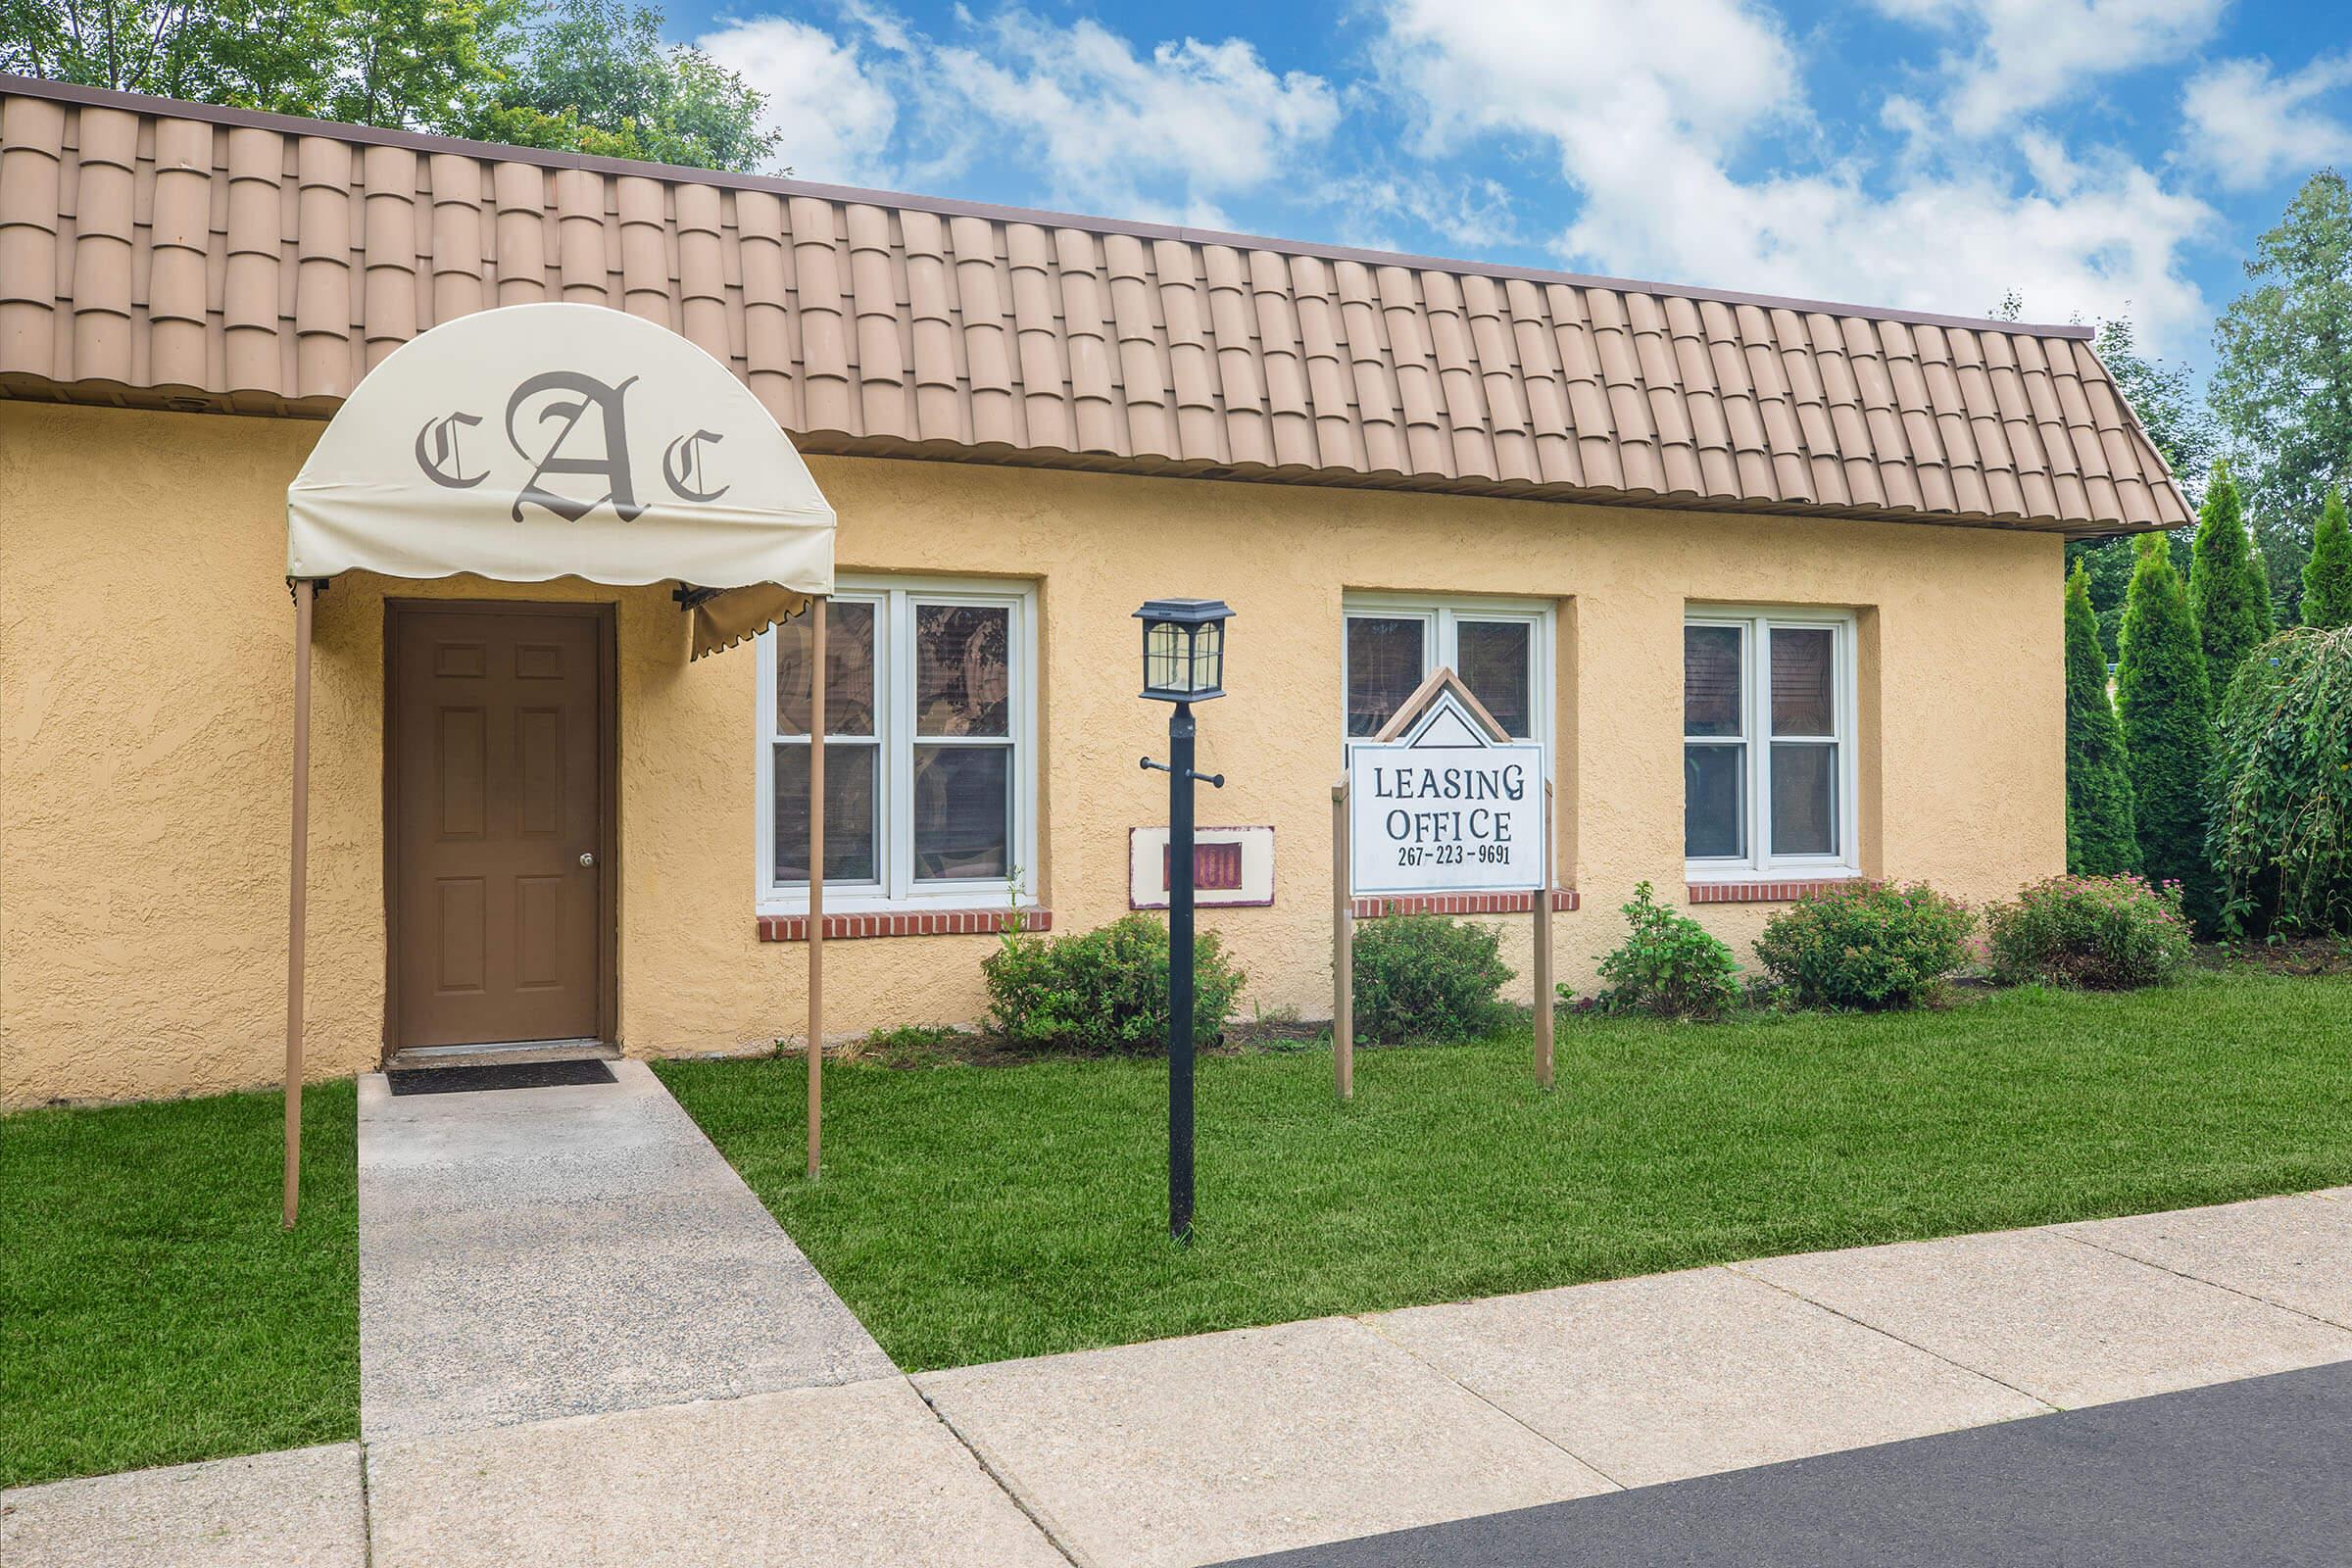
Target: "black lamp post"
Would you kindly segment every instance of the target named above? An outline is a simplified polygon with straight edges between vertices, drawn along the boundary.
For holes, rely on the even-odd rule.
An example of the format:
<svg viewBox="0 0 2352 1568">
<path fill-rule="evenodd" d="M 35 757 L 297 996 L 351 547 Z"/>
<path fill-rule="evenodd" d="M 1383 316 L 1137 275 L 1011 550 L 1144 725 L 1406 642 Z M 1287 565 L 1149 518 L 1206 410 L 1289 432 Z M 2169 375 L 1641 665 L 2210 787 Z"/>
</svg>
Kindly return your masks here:
<svg viewBox="0 0 2352 1568">
<path fill-rule="evenodd" d="M 1194 1208 L 1194 959 L 1195 851 L 1194 785 L 1198 780 L 1221 788 L 1223 775 L 1200 775 L 1194 770 L 1196 727 L 1191 703 L 1221 696 L 1225 622 L 1233 612 L 1221 600 L 1168 599 L 1148 602 L 1134 614 L 1143 621 L 1144 698 L 1173 703 L 1169 724 L 1170 760 L 1163 764 L 1144 757 L 1142 766 L 1170 774 L 1169 834 L 1170 1007 L 1169 1231 L 1178 1242 L 1189 1242 Z"/>
</svg>

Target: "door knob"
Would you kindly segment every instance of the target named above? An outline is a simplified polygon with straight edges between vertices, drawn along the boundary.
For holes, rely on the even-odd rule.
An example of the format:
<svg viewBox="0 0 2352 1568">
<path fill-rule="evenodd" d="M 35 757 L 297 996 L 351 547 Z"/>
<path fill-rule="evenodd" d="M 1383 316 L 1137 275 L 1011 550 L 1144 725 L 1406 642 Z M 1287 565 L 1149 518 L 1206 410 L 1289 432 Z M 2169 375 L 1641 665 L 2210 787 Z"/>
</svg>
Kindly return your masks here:
<svg viewBox="0 0 2352 1568">
<path fill-rule="evenodd" d="M 593 853 L 583 852 L 578 858 L 578 863 L 584 867 L 594 867 L 596 860 Z"/>
</svg>

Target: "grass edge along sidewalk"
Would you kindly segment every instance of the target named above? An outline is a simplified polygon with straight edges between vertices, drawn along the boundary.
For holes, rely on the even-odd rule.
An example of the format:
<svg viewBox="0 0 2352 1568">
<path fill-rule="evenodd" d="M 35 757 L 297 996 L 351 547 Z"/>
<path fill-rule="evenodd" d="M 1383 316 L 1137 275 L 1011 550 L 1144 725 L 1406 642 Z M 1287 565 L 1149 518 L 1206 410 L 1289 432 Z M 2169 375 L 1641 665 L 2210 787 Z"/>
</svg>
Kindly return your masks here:
<svg viewBox="0 0 2352 1568">
<path fill-rule="evenodd" d="M 350 1080 L 308 1086 L 303 1222 L 291 1235 L 279 1227 L 282 1097 L 277 1091 L 117 1105 L 27 1109 L 0 1119 L 0 1488 L 357 1438 L 359 1395 L 355 1088 Z"/>
<path fill-rule="evenodd" d="M 1562 1021 L 1557 1093 L 1533 1090 L 1525 1030 L 1465 1045 L 1365 1053 L 1352 1105 L 1333 1102 L 1328 1049 L 1207 1057 L 1200 1072 L 1200 1224 L 1192 1250 L 1171 1249 L 1162 1234 L 1165 1064 L 1136 1059 L 1054 1059 L 1008 1067 L 829 1067 L 825 1177 L 803 1180 L 802 1068 L 793 1060 L 673 1061 L 656 1069 L 896 1361 L 915 1371 L 1317 1316 L 1488 1296 L 1766 1255 L 2184 1207 L 2352 1182 L 2352 980 L 2232 972 L 2126 996 L 2024 989 L 1938 1011 L 1878 1017 L 1798 1013 L 1697 1027 L 1592 1017 Z"/>
</svg>

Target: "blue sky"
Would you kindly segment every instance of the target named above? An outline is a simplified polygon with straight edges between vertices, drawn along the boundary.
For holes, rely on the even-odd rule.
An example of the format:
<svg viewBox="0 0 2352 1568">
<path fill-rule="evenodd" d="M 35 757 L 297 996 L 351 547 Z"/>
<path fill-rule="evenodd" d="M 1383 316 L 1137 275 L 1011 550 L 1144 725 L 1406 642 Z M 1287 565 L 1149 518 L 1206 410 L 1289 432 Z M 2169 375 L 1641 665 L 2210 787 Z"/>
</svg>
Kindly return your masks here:
<svg viewBox="0 0 2352 1568">
<path fill-rule="evenodd" d="M 1320 0 L 1303 4 L 896 3 L 877 0 L 686 0 L 668 10 L 670 35 L 700 44 L 769 94 L 785 159 L 802 177 L 1341 243 L 1978 315 L 2014 288 L 2034 321 L 2132 316 L 2154 353 L 2203 368 L 2214 314 L 2245 286 L 2239 264 L 2305 175 L 2326 163 L 2352 164 L 2352 21 L 2340 0 Z"/>
</svg>

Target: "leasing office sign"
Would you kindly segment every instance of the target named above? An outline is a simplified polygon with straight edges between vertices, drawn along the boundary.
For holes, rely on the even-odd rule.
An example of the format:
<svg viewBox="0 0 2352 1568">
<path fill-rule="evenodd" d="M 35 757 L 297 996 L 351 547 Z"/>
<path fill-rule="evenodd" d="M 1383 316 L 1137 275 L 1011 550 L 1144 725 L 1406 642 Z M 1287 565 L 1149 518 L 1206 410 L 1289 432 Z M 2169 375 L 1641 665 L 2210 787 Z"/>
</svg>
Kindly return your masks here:
<svg viewBox="0 0 2352 1568">
<path fill-rule="evenodd" d="M 1545 885 L 1543 749 L 1535 743 L 1509 740 L 1447 677 L 1402 726 L 1349 747 L 1348 784 L 1351 888 L 1359 896 L 1476 892 L 1532 892 Z"/>
</svg>

